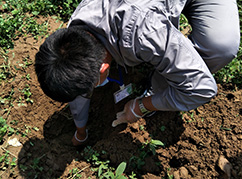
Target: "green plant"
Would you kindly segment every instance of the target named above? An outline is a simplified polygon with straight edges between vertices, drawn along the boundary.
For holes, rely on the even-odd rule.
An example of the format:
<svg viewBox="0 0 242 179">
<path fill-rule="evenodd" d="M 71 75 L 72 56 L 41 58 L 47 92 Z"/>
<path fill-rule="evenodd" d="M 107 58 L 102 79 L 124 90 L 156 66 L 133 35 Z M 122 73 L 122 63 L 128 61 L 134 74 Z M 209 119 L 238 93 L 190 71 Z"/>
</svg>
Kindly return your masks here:
<svg viewBox="0 0 242 179">
<path fill-rule="evenodd" d="M 145 128 L 143 125 L 140 125 L 139 128 L 142 132 Z"/>
<path fill-rule="evenodd" d="M 2 64 L 0 66 L 0 82 L 8 79 L 15 76 L 15 75 L 11 69 L 11 66 L 9 58 L 7 52 L 4 52 L 1 48 L 0 51 L 0 56 L 3 60 Z"/>
<path fill-rule="evenodd" d="M 170 174 L 171 169 L 169 167 L 167 170 L 167 175 L 168 179 L 173 179 L 174 176 Z"/>
<path fill-rule="evenodd" d="M 78 168 L 74 168 L 69 171 L 70 175 L 68 178 L 75 179 L 81 178 L 83 176 L 80 174 L 80 170 Z"/>
<path fill-rule="evenodd" d="M 189 30 L 192 30 L 190 24 L 189 24 L 187 19 L 185 15 L 183 14 L 182 13 L 179 20 L 180 22 L 180 31 L 182 31 L 188 27 L 191 29 Z"/>
<path fill-rule="evenodd" d="M 136 156 L 132 156 L 129 161 L 129 162 L 133 169 L 134 168 L 140 170 L 143 168 L 141 167 L 145 165 L 145 159 L 148 154 L 146 151 L 142 151 L 140 152 L 138 157 Z"/>
<path fill-rule="evenodd" d="M 32 96 L 32 92 L 31 94 L 29 85 L 26 85 L 26 86 L 22 91 L 24 95 L 26 102 L 34 103 L 33 102 L 33 100 L 29 98 Z"/>
<path fill-rule="evenodd" d="M 136 174 L 132 171 L 131 175 L 127 176 L 131 179 L 137 179 L 136 176 Z"/>
<path fill-rule="evenodd" d="M 221 125 L 220 128 L 220 130 L 231 131 L 233 129 L 229 128 L 223 127 L 223 125 Z"/>
<path fill-rule="evenodd" d="M 151 139 L 151 140 L 144 143 L 145 145 L 148 149 L 148 151 L 151 151 L 154 156 L 156 153 L 156 148 L 161 147 L 161 146 L 164 147 L 165 146 L 164 143 L 159 140 L 155 140 Z"/>
<path fill-rule="evenodd" d="M 194 112 L 193 111 L 189 111 L 185 113 L 192 119 L 190 120 L 185 121 L 188 123 L 190 122 L 194 122 L 195 120 L 194 116 Z"/>
<path fill-rule="evenodd" d="M 103 178 L 120 179 L 127 178 L 123 176 L 123 173 L 126 167 L 126 163 L 124 162 L 120 163 L 115 172 L 113 168 L 109 166 L 109 162 L 110 163 L 108 160 L 104 161 L 101 161 L 99 158 L 100 154 L 96 151 L 94 150 L 89 146 L 88 146 L 84 148 L 83 153 L 81 153 L 82 157 L 83 155 L 85 159 L 86 160 L 96 167 L 95 170 L 96 172 L 97 170 L 97 177 L 101 179 Z M 102 150 L 102 154 L 104 154 L 107 152 L 103 151 Z"/>
<path fill-rule="evenodd" d="M 33 159 L 31 165 L 30 166 L 34 171 L 38 172 L 42 172 L 44 168 L 40 166 L 40 161 L 45 155 L 46 154 L 42 155 L 41 157 L 35 158 Z"/>
<path fill-rule="evenodd" d="M 11 169 L 15 167 L 17 164 L 16 162 L 17 160 L 14 156 L 11 160 L 10 153 L 8 150 L 5 150 L 5 152 L 0 158 L 0 162 L 2 166 L 2 168 L 1 166 L 2 170 L 5 170 L 10 166 Z"/>
<path fill-rule="evenodd" d="M 215 77 L 219 83 L 232 83 L 237 85 L 241 87 L 242 85 L 242 63 L 241 59 L 242 55 L 242 47 L 239 48 L 239 50 L 238 57 L 234 59 L 230 63 L 215 74 Z"/>
<path fill-rule="evenodd" d="M 103 174 L 98 176 L 100 179 L 105 178 L 110 179 L 108 178 L 113 179 L 127 179 L 124 175 L 123 177 L 123 173 L 126 167 L 126 163 L 124 162 L 122 162 L 122 164 L 121 162 L 117 168 L 114 173 L 112 171 L 108 171 Z"/>
<path fill-rule="evenodd" d="M 0 142 L 2 142 L 4 136 L 8 133 L 8 135 L 12 135 L 14 133 L 14 129 L 12 128 L 7 124 L 5 119 L 1 116 L 0 117 Z"/>
<path fill-rule="evenodd" d="M 29 168 L 28 167 L 22 164 L 19 165 L 20 170 L 24 172 L 25 171 Z"/>
<path fill-rule="evenodd" d="M 153 156 L 154 155 L 156 154 L 156 148 L 161 147 L 161 146 L 164 147 L 165 145 L 161 141 L 152 139 L 151 140 L 144 143 L 143 144 L 140 149 L 139 155 L 137 156 L 132 156 L 129 161 L 131 166 L 136 169 L 140 170 L 143 168 L 141 167 L 145 165 L 145 158 L 150 155 L 151 152 Z"/>
<path fill-rule="evenodd" d="M 1 162 L 3 166 L 2 169 L 5 170 L 6 170 L 10 162 L 9 153 L 9 151 L 6 151 L 0 158 L 0 164 Z"/>
<path fill-rule="evenodd" d="M 161 126 L 160 129 L 161 132 L 164 132 L 166 128 L 165 126 Z"/>
<path fill-rule="evenodd" d="M 1 36 L 0 37 L 0 46 L 5 50 L 9 49 L 14 47 L 14 42 L 13 40 L 20 36 L 25 36 L 28 34 L 32 34 L 36 39 L 40 36 L 46 35 L 48 31 L 48 21 L 41 24 L 36 21 L 39 15 L 45 16 L 48 15 L 54 15 L 58 14 L 64 21 L 68 20 L 75 9 L 79 3 L 79 0 L 69 0 L 65 1 L 49 0 L 7 0 L 0 2 L 0 6 L 5 13 L 0 15 L 0 27 L 1 25 L 0 32 Z"/>
<path fill-rule="evenodd" d="M 98 160 L 99 155 L 100 157 L 99 153 L 91 148 L 91 146 L 87 146 L 87 148 L 86 146 L 81 154 L 83 157 L 84 155 L 84 159 L 89 162 L 96 163 Z"/>
</svg>

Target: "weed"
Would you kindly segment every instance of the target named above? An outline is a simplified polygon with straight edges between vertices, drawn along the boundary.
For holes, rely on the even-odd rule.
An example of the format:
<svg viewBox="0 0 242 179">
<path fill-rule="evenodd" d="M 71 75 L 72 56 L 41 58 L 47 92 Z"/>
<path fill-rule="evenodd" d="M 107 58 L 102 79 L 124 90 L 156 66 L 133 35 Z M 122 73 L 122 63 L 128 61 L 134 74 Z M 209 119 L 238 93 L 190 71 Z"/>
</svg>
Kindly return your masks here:
<svg viewBox="0 0 242 179">
<path fill-rule="evenodd" d="M 70 175 L 68 178 L 75 179 L 81 178 L 83 176 L 80 174 L 80 170 L 78 168 L 74 168 L 69 171 Z"/>
<path fill-rule="evenodd" d="M 0 158 L 1 169 L 4 170 L 6 170 L 9 166 L 12 170 L 15 166 L 16 168 L 17 163 L 15 162 L 17 161 L 16 157 L 13 157 L 11 160 L 10 153 L 8 150 L 5 150 L 5 152 Z"/>
<path fill-rule="evenodd" d="M 9 153 L 9 151 L 6 151 L 0 158 L 0 163 L 1 163 L 3 167 L 1 168 L 4 170 L 6 170 L 10 162 Z"/>
<path fill-rule="evenodd" d="M 156 148 L 161 147 L 161 146 L 164 147 L 165 145 L 161 141 L 152 139 L 151 140 L 144 143 L 143 144 L 140 149 L 140 151 L 139 156 L 132 156 L 129 161 L 131 166 L 136 169 L 140 170 L 143 168 L 141 167 L 145 165 L 145 158 L 150 155 L 148 154 L 151 153 L 153 154 L 151 155 L 155 155 L 156 153 Z"/>
<path fill-rule="evenodd" d="M 143 131 L 145 127 L 142 125 L 140 125 L 139 128 L 142 132 Z"/>
<path fill-rule="evenodd" d="M 26 77 L 27 80 L 30 80 L 31 79 L 30 74 L 27 74 Z"/>
<path fill-rule="evenodd" d="M 229 131 L 231 131 L 233 129 L 224 127 L 221 125 L 220 128 L 220 130 Z"/>
<path fill-rule="evenodd" d="M 202 116 L 201 121 L 202 122 L 204 122 L 204 118 Z"/>
<path fill-rule="evenodd" d="M 24 172 L 25 171 L 29 168 L 28 167 L 22 164 L 19 165 L 20 170 Z"/>
<path fill-rule="evenodd" d="M 148 148 L 148 151 L 151 151 L 154 156 L 156 153 L 156 148 L 160 147 L 164 147 L 165 146 L 164 143 L 159 140 L 155 140 L 151 139 L 151 140 L 145 143 L 145 144 Z"/>
<path fill-rule="evenodd" d="M 18 102 L 17 100 L 18 106 L 24 106 L 25 104 L 21 101 L 23 100 L 22 97 L 19 97 L 19 98 Z"/>
<path fill-rule="evenodd" d="M 40 130 L 39 129 L 38 127 L 33 127 L 33 128 L 36 132 Z"/>
<path fill-rule="evenodd" d="M 2 142 L 4 136 L 8 133 L 8 135 L 12 135 L 14 133 L 14 129 L 9 126 L 6 122 L 6 120 L 2 117 L 0 117 L 0 142 Z"/>
<path fill-rule="evenodd" d="M 189 24 L 187 19 L 185 15 L 183 14 L 181 14 L 179 21 L 180 19 L 180 31 L 182 31 L 188 27 L 191 29 L 189 30 L 192 30 L 190 24 Z"/>
<path fill-rule="evenodd" d="M 28 34 L 32 34 L 36 39 L 40 36 L 46 35 L 48 31 L 48 23 L 47 21 L 41 24 L 37 23 L 36 16 L 43 15 L 43 16 L 50 15 L 54 15 L 59 14 L 63 20 L 68 20 L 76 7 L 79 3 L 79 0 L 56 1 L 48 0 L 32 0 L 34 1 L 26 0 L 6 0 L 0 4 L 5 13 L 0 15 L 0 27 L 1 25 L 0 32 L 1 36 L 0 37 L 0 46 L 5 50 L 9 49 L 14 47 L 14 43 L 13 40 L 20 36 L 25 36 Z"/>
<path fill-rule="evenodd" d="M 84 148 L 84 152 L 80 154 L 85 157 L 84 158 L 84 159 L 89 162 L 96 163 L 97 160 L 98 162 L 98 157 L 100 156 L 99 153 L 98 153 L 94 150 L 90 147 L 92 146 L 88 146 Z"/>
<path fill-rule="evenodd" d="M 31 168 L 38 172 L 42 172 L 43 171 L 43 167 L 40 167 L 39 165 L 40 161 L 43 156 L 42 156 L 38 158 L 34 158 L 31 165 L 30 166 Z"/>
<path fill-rule="evenodd" d="M 161 132 L 164 132 L 166 128 L 165 126 L 161 126 L 160 129 Z"/>
<path fill-rule="evenodd" d="M 129 175 L 129 178 L 132 179 L 137 179 L 136 176 L 136 174 L 132 171 L 131 175 Z"/>
<path fill-rule="evenodd" d="M 33 103 L 33 101 L 34 100 L 30 99 L 30 96 L 33 94 L 30 92 L 30 88 L 29 85 L 26 85 L 26 86 L 22 91 L 24 95 L 25 99 L 26 102 L 29 103 L 27 102 Z"/>
<path fill-rule="evenodd" d="M 126 167 L 126 163 L 124 162 L 122 162 L 122 164 L 121 162 L 117 168 L 114 173 L 112 171 L 108 171 L 101 175 L 98 175 L 98 176 L 100 179 L 105 178 L 110 179 L 108 178 L 113 179 L 127 179 L 124 175 L 123 177 L 123 173 Z"/>
<path fill-rule="evenodd" d="M 169 167 L 167 170 L 167 175 L 168 179 L 173 179 L 174 176 L 170 174 L 171 169 Z"/>
<path fill-rule="evenodd" d="M 1 65 L 0 66 L 0 82 L 8 79 L 15 76 L 16 75 L 12 72 L 11 67 L 10 61 L 8 56 L 7 52 L 4 52 L 1 48 L 0 51 L 0 57 L 3 58 L 3 61 Z"/>
<path fill-rule="evenodd" d="M 185 122 L 189 122 L 187 123 L 192 122 L 196 121 L 194 117 L 194 112 L 187 112 L 188 116 L 190 116 L 191 120 L 188 120 Z"/>
<path fill-rule="evenodd" d="M 123 176 L 123 173 L 126 167 L 126 163 L 124 162 L 120 163 L 115 172 L 113 168 L 109 166 L 110 161 L 106 160 L 107 161 L 101 161 L 99 158 L 100 154 L 97 151 L 93 150 L 90 146 L 86 146 L 88 147 L 85 147 L 83 151 L 85 151 L 80 155 L 84 156 L 85 160 L 86 160 L 96 167 L 96 168 L 93 170 L 97 172 L 97 177 L 101 179 L 102 178 L 120 179 L 127 178 Z M 102 151 L 103 154 L 106 154 L 104 153 L 106 152 Z"/>
<path fill-rule="evenodd" d="M 143 168 L 141 167 L 145 165 L 145 159 L 148 154 L 146 151 L 142 151 L 140 152 L 138 157 L 136 156 L 132 156 L 129 161 L 130 164 L 132 168 L 134 168 L 140 170 Z"/>
</svg>

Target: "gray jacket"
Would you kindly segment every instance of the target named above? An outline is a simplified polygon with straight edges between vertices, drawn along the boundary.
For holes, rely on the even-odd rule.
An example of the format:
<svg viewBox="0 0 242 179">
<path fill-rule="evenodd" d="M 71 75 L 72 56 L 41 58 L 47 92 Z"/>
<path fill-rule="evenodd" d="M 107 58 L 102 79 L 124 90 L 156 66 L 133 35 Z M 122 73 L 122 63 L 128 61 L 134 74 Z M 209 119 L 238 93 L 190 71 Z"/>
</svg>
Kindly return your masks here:
<svg viewBox="0 0 242 179">
<path fill-rule="evenodd" d="M 152 98 L 152 103 L 157 109 L 165 111 L 166 110 L 172 111 L 193 109 L 208 101 L 217 94 L 217 86 L 213 77 L 205 63 L 193 46 L 189 39 L 185 37 L 178 29 L 179 23 L 179 16 L 187 1 L 183 0 L 121 0 L 83 0 L 79 5 L 71 17 L 68 26 L 82 24 L 86 25 L 95 36 L 100 39 L 117 63 L 123 66 L 134 66 L 144 62 L 152 64 L 155 68 L 155 72 L 152 79 L 152 85 L 156 94 Z"/>
</svg>

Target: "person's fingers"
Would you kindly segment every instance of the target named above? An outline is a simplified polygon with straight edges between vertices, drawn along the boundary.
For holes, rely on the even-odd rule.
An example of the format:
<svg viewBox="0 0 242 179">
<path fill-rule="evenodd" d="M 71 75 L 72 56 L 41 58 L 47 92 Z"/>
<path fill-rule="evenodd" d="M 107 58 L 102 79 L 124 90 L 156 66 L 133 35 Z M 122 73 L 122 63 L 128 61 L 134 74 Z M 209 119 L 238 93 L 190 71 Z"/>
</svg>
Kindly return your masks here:
<svg viewBox="0 0 242 179">
<path fill-rule="evenodd" d="M 120 113 L 119 111 L 116 115 L 116 118 L 118 118 L 126 112 L 122 111 Z"/>
<path fill-rule="evenodd" d="M 129 122 L 123 118 L 115 120 L 112 122 L 112 127 L 115 127 L 120 124 L 127 123 Z"/>
<path fill-rule="evenodd" d="M 132 105 L 134 100 L 133 100 L 129 101 L 129 102 L 125 104 L 124 109 L 123 111 L 117 113 L 116 116 L 117 119 L 112 122 L 112 126 L 115 127 L 120 124 L 125 123 L 132 123 L 137 121 L 137 117 L 133 115 L 133 113 L 131 111 Z"/>
<path fill-rule="evenodd" d="M 125 112 L 122 111 L 122 112 L 117 113 L 117 119 L 112 122 L 112 127 L 116 127 L 118 125 L 123 123 L 127 123 L 128 121 L 126 119 Z"/>
</svg>

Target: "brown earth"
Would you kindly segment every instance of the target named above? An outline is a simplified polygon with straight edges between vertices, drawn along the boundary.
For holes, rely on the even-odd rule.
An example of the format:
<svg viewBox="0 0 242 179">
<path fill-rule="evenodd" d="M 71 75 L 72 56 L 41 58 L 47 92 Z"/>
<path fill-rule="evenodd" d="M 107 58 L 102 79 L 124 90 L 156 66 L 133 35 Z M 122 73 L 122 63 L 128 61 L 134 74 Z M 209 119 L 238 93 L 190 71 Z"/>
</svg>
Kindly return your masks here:
<svg viewBox="0 0 242 179">
<path fill-rule="evenodd" d="M 113 94 L 120 87 L 115 83 L 110 83 L 103 87 L 95 89 L 91 104 L 88 124 L 89 134 L 89 139 L 86 145 L 90 146 L 100 154 L 100 159 L 104 161 L 110 160 L 110 166 L 115 168 L 123 161 L 127 162 L 125 173 L 127 177 L 133 170 L 138 178 L 168 178 L 170 174 L 177 178 L 192 178 L 196 179 L 221 178 L 230 178 L 222 171 L 219 158 L 224 162 L 230 162 L 224 170 L 231 174 L 231 178 L 237 179 L 242 178 L 242 94 L 242 90 L 232 84 L 218 85 L 218 93 L 216 97 L 206 104 L 188 112 L 159 112 L 148 118 L 142 119 L 133 124 L 123 124 L 115 128 L 111 126 L 117 112 L 121 111 L 125 103 L 134 96 L 124 100 L 117 104 L 113 103 Z M 82 178 L 97 178 L 93 170 L 94 166 L 85 160 L 84 149 L 71 146 L 71 139 L 75 131 L 75 127 L 67 104 L 58 103 L 45 96 L 40 88 L 35 75 L 33 62 L 35 54 L 42 40 L 37 41 L 30 37 L 24 37 L 16 40 L 15 48 L 8 54 L 15 53 L 12 64 L 21 69 L 15 70 L 16 75 L 11 82 L 1 83 L 1 96 L 9 96 L 12 89 L 14 90 L 13 103 L 9 115 L 2 110 L 0 111 L 4 118 L 8 117 L 8 123 L 19 133 L 11 136 L 5 136 L 4 141 L 1 145 L 1 155 L 8 150 L 12 156 L 17 158 L 17 167 L 4 169 L 1 166 L 0 175 L 3 178 L 75 178 L 69 174 L 71 169 L 78 168 L 81 172 Z M 131 82 L 141 84 L 147 70 L 141 71 L 145 67 L 139 67 L 138 69 L 128 68 L 128 74 L 123 73 L 126 85 Z M 20 95 L 24 99 L 21 89 L 25 88 L 27 83 L 30 87 L 32 103 L 25 103 L 19 106 L 18 99 Z M 166 146 L 155 149 L 157 154 L 153 155 L 148 146 L 143 144 L 151 139 L 162 141 Z M 7 145 L 8 140 L 16 137 L 22 144 L 21 148 Z M 24 58 L 33 63 L 26 68 L 20 68 L 18 64 L 22 63 Z M 59 27 L 60 23 L 49 18 L 52 31 Z M 111 70 L 115 79 L 117 75 L 115 65 Z M 24 77 L 28 74 L 32 77 L 28 80 Z"/>
</svg>

